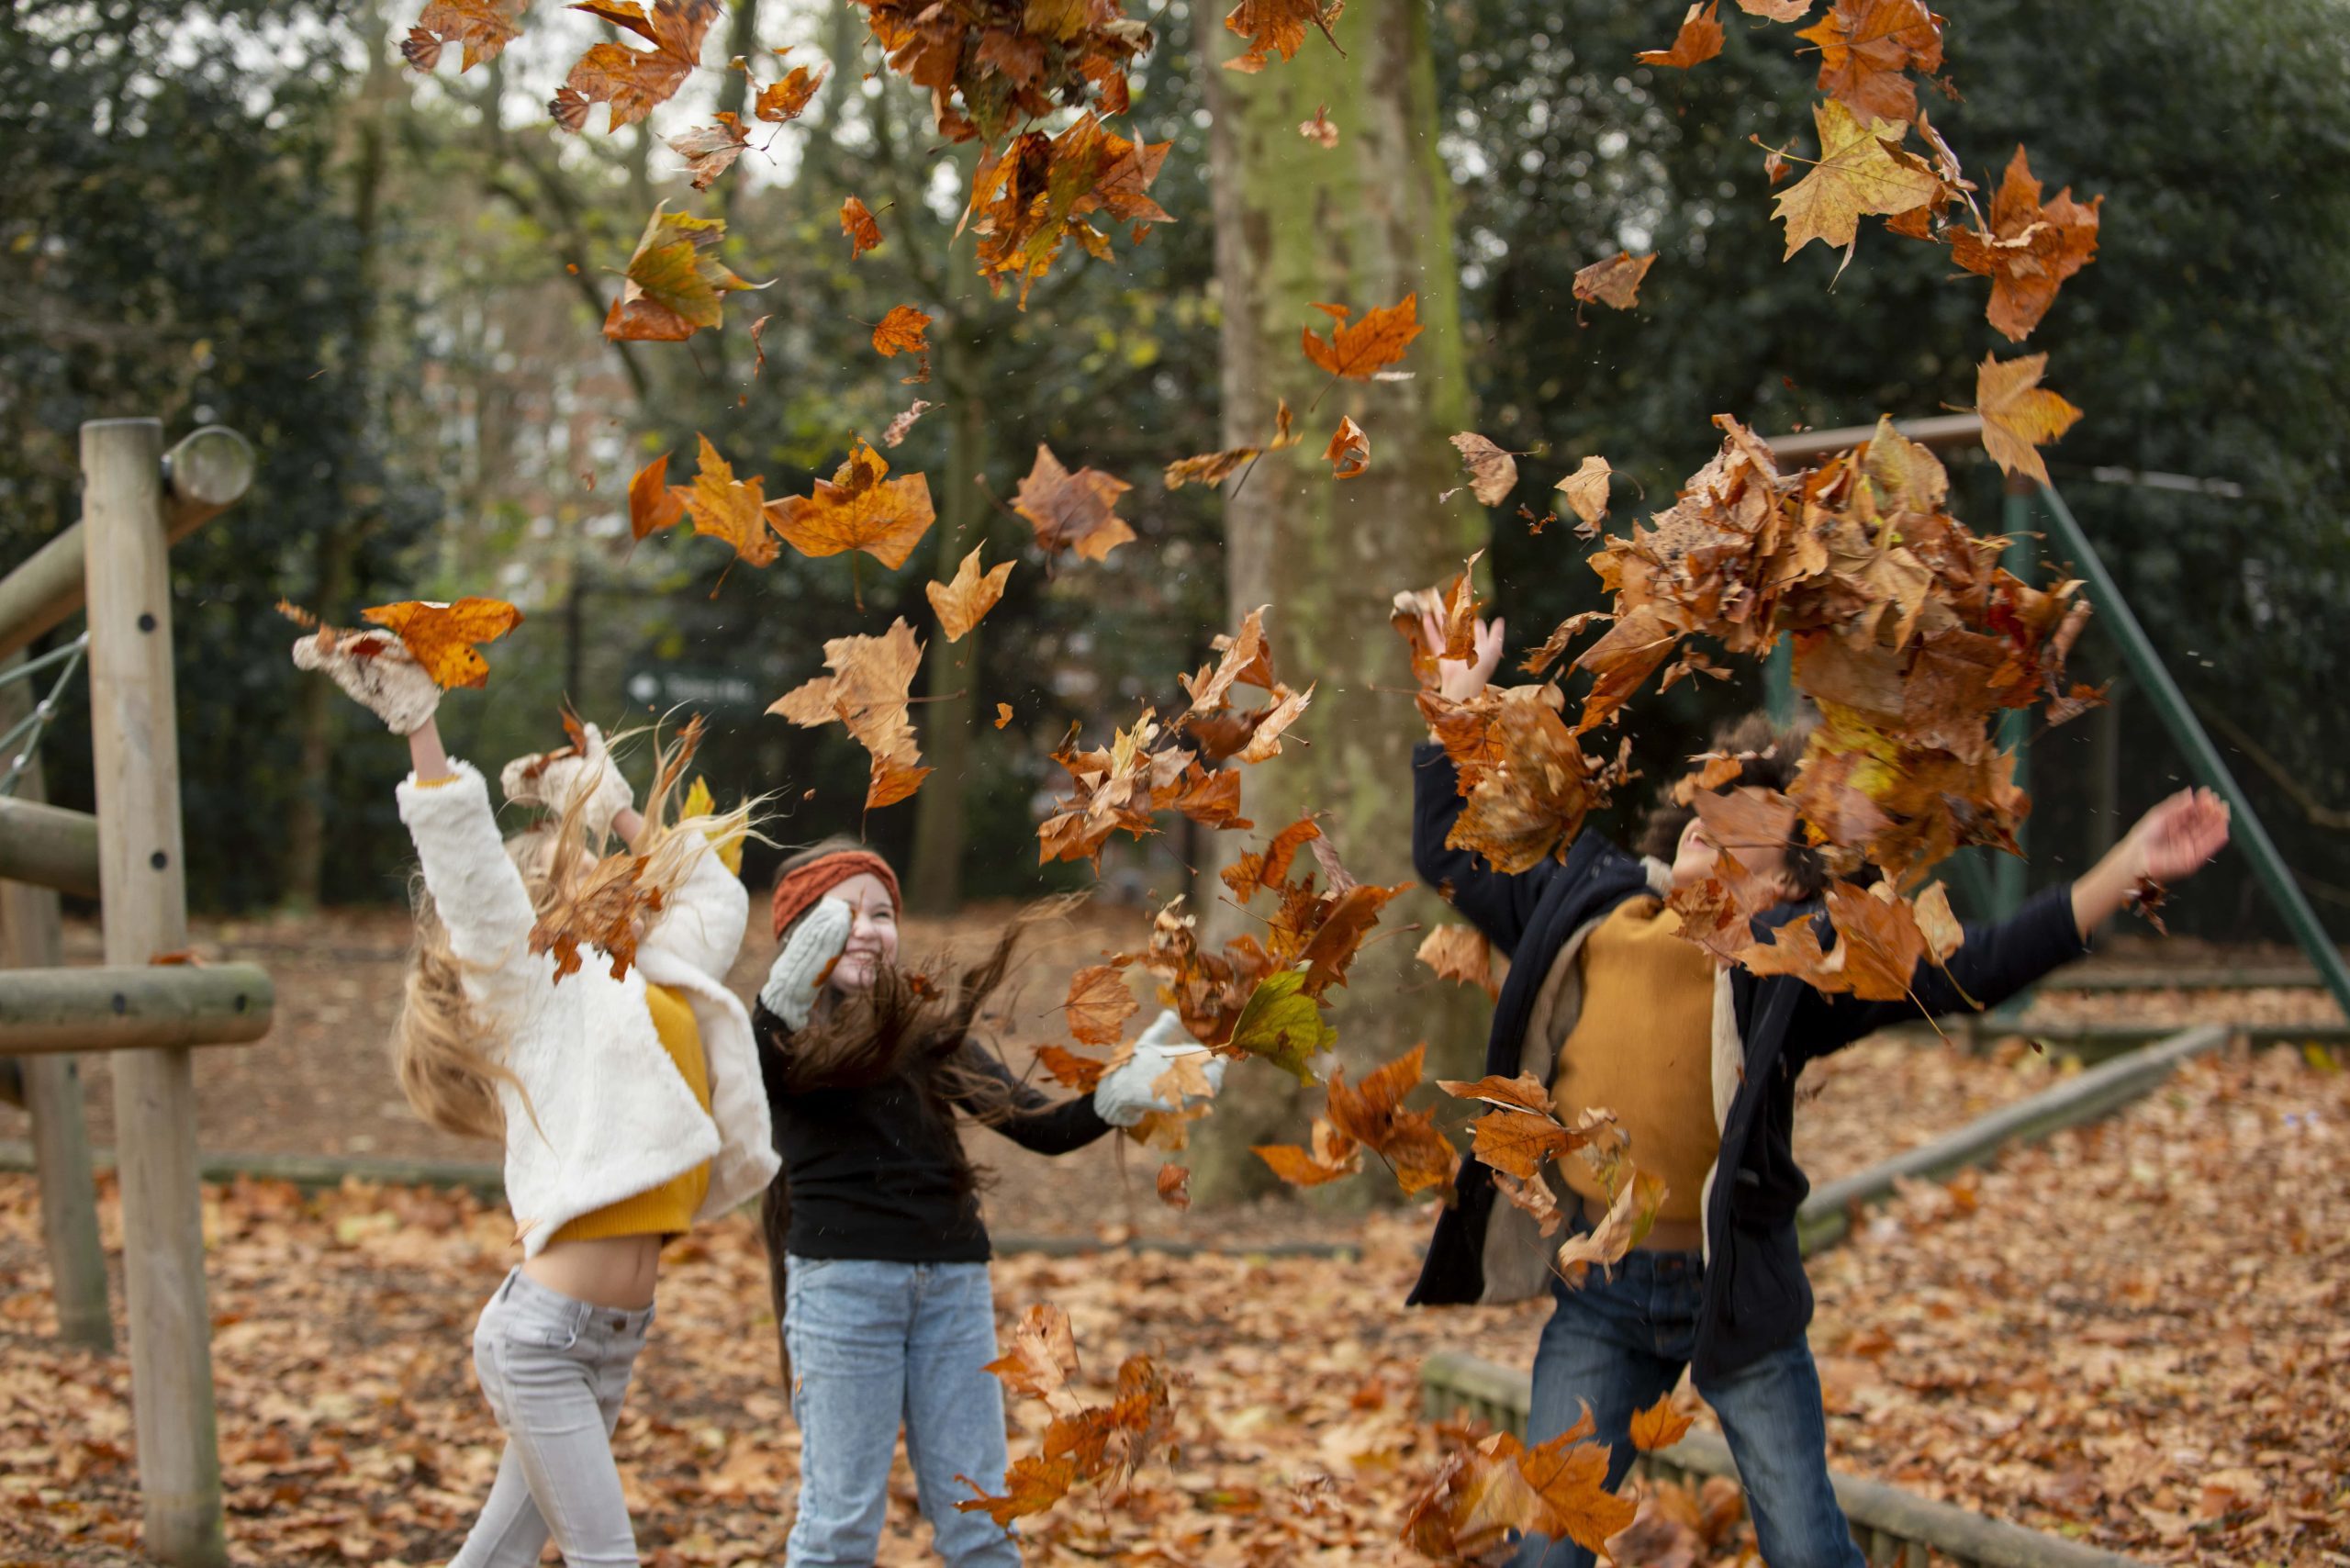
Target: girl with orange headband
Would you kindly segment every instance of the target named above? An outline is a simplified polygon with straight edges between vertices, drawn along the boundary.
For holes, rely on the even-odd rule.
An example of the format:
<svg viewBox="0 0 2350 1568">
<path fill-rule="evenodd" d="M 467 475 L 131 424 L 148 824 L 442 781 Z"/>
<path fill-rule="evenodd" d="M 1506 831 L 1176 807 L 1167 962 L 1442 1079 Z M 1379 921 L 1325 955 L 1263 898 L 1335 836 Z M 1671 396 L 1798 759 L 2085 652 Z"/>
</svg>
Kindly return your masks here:
<svg viewBox="0 0 2350 1568">
<path fill-rule="evenodd" d="M 897 968 L 900 887 L 891 867 L 866 849 L 841 840 L 820 845 L 787 861 L 775 889 L 772 926 L 783 945 L 752 1013 L 782 1171 L 768 1189 L 762 1211 L 789 1390 L 803 1439 L 800 1496 L 788 1547 L 788 1568 L 873 1562 L 884 1522 L 888 1476 L 901 1424 L 923 1514 L 949 1568 L 1012 1568 L 1021 1561 L 1015 1539 L 984 1514 L 955 1508 L 975 1487 L 1000 1494 L 1008 1461 L 1001 1387 L 985 1368 L 997 1355 L 987 1233 L 977 1199 L 981 1178 L 961 1146 L 958 1113 L 1042 1153 L 1061 1154 L 1177 1103 L 1157 1099 L 1152 1086 L 1189 1046 L 1173 1014 L 1164 1014 L 1090 1096 L 1057 1101 L 1024 1084 L 971 1036 L 975 1017 L 1006 976 L 1026 927 L 1066 906 L 1049 903 L 1019 918 L 981 962 L 956 976 L 913 977 Z"/>
</svg>

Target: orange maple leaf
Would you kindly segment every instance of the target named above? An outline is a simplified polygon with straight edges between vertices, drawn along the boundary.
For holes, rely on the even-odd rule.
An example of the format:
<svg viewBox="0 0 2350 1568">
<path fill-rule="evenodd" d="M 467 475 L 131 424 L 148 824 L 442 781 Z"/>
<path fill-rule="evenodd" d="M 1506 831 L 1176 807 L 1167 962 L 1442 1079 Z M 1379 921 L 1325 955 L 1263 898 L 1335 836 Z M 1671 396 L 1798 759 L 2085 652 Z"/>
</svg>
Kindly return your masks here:
<svg viewBox="0 0 2350 1568">
<path fill-rule="evenodd" d="M 427 601 L 405 601 L 366 609 L 364 618 L 394 633 L 438 686 L 445 689 L 459 687 L 480 688 L 487 682 L 488 666 L 475 644 L 496 641 L 522 622 L 522 612 L 509 602 L 487 598 L 467 597 L 448 604 Z"/>
<path fill-rule="evenodd" d="M 1672 1394 L 1667 1393 L 1650 1406 L 1635 1413 L 1630 1421 L 1629 1434 L 1636 1448 L 1642 1451 L 1654 1451 L 1671 1447 L 1684 1437 L 1693 1424 L 1694 1416 L 1675 1409 Z"/>
<path fill-rule="evenodd" d="M 1224 62 L 1224 69 L 1252 74 L 1262 71 L 1274 54 L 1285 62 L 1292 58 L 1304 40 L 1305 27 L 1310 24 L 1321 32 L 1343 59 L 1346 55 L 1331 30 L 1343 10 L 1344 0 L 1331 0 L 1326 6 L 1317 0 L 1243 0 L 1225 17 L 1225 29 L 1248 40 L 1246 52 Z"/>
<path fill-rule="evenodd" d="M 1901 122 L 1917 118 L 1915 85 L 1904 73 L 1910 67 L 1930 74 L 1943 62 L 1940 21 L 1920 0 L 1839 0 L 1818 22 L 1796 35 L 1819 46 L 1822 58 L 1816 86 L 1862 117 Z"/>
<path fill-rule="evenodd" d="M 884 241 L 874 215 L 858 197 L 852 196 L 844 200 L 840 212 L 841 228 L 852 242 L 852 261 L 879 245 Z"/>
<path fill-rule="evenodd" d="M 1428 966 L 1440 979 L 1480 987 L 1492 998 L 1498 998 L 1499 984 L 1493 972 L 1493 955 L 1489 941 L 1472 926 L 1447 924 L 1431 928 L 1416 953 L 1416 960 Z"/>
<path fill-rule="evenodd" d="M 2031 174 L 2024 149 L 2020 144 L 1991 202 L 1987 233 L 1961 228 L 1951 234 L 1953 260 L 1966 271 L 1993 278 L 1993 293 L 1986 311 L 1988 321 L 2011 341 L 2022 342 L 2043 317 L 2062 285 L 2093 259 L 2098 247 L 2102 195 L 2085 205 L 2072 199 L 2069 185 L 2043 206 L 2041 183 Z"/>
<path fill-rule="evenodd" d="M 1013 508 L 1035 529 L 1037 545 L 1048 554 L 1072 549 L 1082 558 L 1100 562 L 1119 545 L 1137 537 L 1125 521 L 1114 514 L 1118 500 L 1131 487 L 1112 476 L 1086 467 L 1072 473 L 1065 468 L 1047 446 L 1040 443 L 1034 465 L 1014 494 Z"/>
<path fill-rule="evenodd" d="M 2043 353 L 2003 363 L 1987 354 L 1977 371 L 1977 410 L 1983 418 L 1985 449 L 2005 473 L 2022 473 L 2045 485 L 2050 480 L 2038 447 L 2061 437 L 2082 415 L 2079 409 L 2057 394 L 2038 386 L 2048 358 Z"/>
<path fill-rule="evenodd" d="M 892 308 L 874 328 L 871 336 L 872 347 L 884 357 L 892 357 L 901 353 L 927 353 L 926 329 L 934 318 L 912 307 L 901 305 Z"/>
<path fill-rule="evenodd" d="M 581 132 L 595 103 L 610 104 L 610 129 L 617 131 L 639 120 L 674 95 L 698 64 L 705 36 L 722 9 L 719 0 L 657 0 L 650 16 L 637 0 L 588 0 L 568 7 L 595 16 L 638 36 L 655 46 L 649 51 L 633 50 L 610 40 L 592 45 L 573 66 L 565 84 L 549 106 L 553 116 L 567 131 Z"/>
<path fill-rule="evenodd" d="M 1311 1131 L 1311 1149 L 1293 1145 L 1252 1146 L 1252 1151 L 1263 1159 L 1278 1179 L 1292 1185 L 1313 1187 L 1357 1173 L 1360 1169 L 1360 1147 L 1324 1118 L 1316 1118 Z"/>
<path fill-rule="evenodd" d="M 687 510 L 681 495 L 665 483 L 669 454 L 666 453 L 640 468 L 631 479 L 628 493 L 632 538 L 640 542 L 654 532 L 663 531 L 685 520 Z"/>
<path fill-rule="evenodd" d="M 1367 380 L 1382 369 L 1399 362 L 1422 329 L 1416 318 L 1416 294 L 1413 292 L 1394 306 L 1373 308 L 1357 321 L 1349 321 L 1351 311 L 1342 306 L 1316 305 L 1335 320 L 1330 338 L 1326 342 L 1310 329 L 1302 329 L 1303 349 L 1311 362 L 1334 376 Z"/>
<path fill-rule="evenodd" d="M 697 534 L 717 538 L 730 545 L 744 564 L 761 568 L 775 560 L 780 546 L 767 526 L 763 508 L 763 478 L 755 476 L 746 482 L 737 482 L 732 468 L 705 436 L 698 435 L 699 449 L 698 470 L 692 485 L 680 492 Z"/>
<path fill-rule="evenodd" d="M 814 678 L 766 710 L 806 728 L 839 721 L 871 756 L 867 809 L 892 804 L 911 795 L 932 770 L 919 766 L 919 747 L 908 715 L 910 685 L 920 666 L 922 646 L 901 617 L 881 636 L 858 635 L 829 640 L 825 644 L 826 665 L 834 674 Z"/>
<path fill-rule="evenodd" d="M 635 958 L 640 916 L 661 909 L 661 892 L 641 881 L 648 859 L 623 851 L 599 859 L 570 887 L 560 889 L 553 903 L 533 924 L 527 942 L 532 955 L 554 954 L 556 980 L 580 970 L 583 946 L 600 949 L 610 961 L 612 979 L 623 978 Z"/>
<path fill-rule="evenodd" d="M 520 31 L 520 0 L 430 0 L 400 46 L 400 51 L 413 68 L 428 73 L 436 68 L 443 46 L 453 42 L 464 45 L 459 73 L 498 57 Z"/>
<path fill-rule="evenodd" d="M 1089 966 L 1071 977 L 1065 1001 L 1065 1011 L 1072 1036 L 1082 1044 L 1102 1046 L 1117 1044 L 1125 1020 L 1140 1008 L 1123 975 L 1124 963 Z"/>
<path fill-rule="evenodd" d="M 795 67 L 782 79 L 760 88 L 753 106 L 753 114 L 761 121 L 784 124 L 800 117 L 827 77 L 829 64 L 820 64 L 813 68 Z"/>
<path fill-rule="evenodd" d="M 693 129 L 670 139 L 668 146 L 688 162 L 693 189 L 707 191 L 738 159 L 748 145 L 748 133 L 738 116 L 721 110 L 715 116 L 717 125 Z"/>
<path fill-rule="evenodd" d="M 925 584 L 925 592 L 950 644 L 960 640 L 1001 600 L 1013 563 L 1006 560 L 982 574 L 978 566 L 984 549 L 983 543 L 964 557 L 952 582 Z"/>
<path fill-rule="evenodd" d="M 1324 459 L 1332 464 L 1334 479 L 1343 480 L 1358 476 L 1367 470 L 1370 458 L 1370 449 L 1367 435 L 1350 417 L 1342 416 L 1340 424 L 1326 449 Z"/>
<path fill-rule="evenodd" d="M 1719 55 L 1726 37 L 1718 18 L 1718 0 L 1705 0 L 1705 4 L 1691 4 L 1673 41 L 1668 49 L 1641 50 L 1635 57 L 1639 62 L 1664 67 L 1685 69 Z"/>
<path fill-rule="evenodd" d="M 1192 1203 L 1188 1190 L 1189 1170 L 1183 1166 L 1170 1162 L 1160 1165 L 1155 1179 L 1157 1193 L 1162 1202 L 1180 1211 L 1188 1210 Z"/>
<path fill-rule="evenodd" d="M 888 479 L 889 464 L 870 446 L 859 439 L 830 481 L 815 480 L 809 498 L 789 497 L 766 504 L 766 517 L 777 533 L 804 555 L 819 559 L 850 550 L 862 550 L 893 571 L 901 566 L 936 518 L 925 476 L 916 474 Z"/>
<path fill-rule="evenodd" d="M 1035 1054 L 1037 1061 L 1058 1082 L 1079 1093 L 1091 1093 L 1111 1067 L 1107 1061 L 1084 1057 L 1056 1045 L 1039 1047 Z"/>
<path fill-rule="evenodd" d="M 1348 1086 L 1342 1069 L 1334 1069 L 1329 1084 L 1327 1114 L 1334 1128 L 1386 1159 L 1406 1195 L 1431 1189 L 1449 1193 L 1460 1162 L 1458 1153 L 1435 1126 L 1433 1113 L 1403 1111 L 1402 1101 L 1421 1081 L 1427 1046 L 1424 1042 L 1366 1076 L 1360 1086 Z"/>
</svg>

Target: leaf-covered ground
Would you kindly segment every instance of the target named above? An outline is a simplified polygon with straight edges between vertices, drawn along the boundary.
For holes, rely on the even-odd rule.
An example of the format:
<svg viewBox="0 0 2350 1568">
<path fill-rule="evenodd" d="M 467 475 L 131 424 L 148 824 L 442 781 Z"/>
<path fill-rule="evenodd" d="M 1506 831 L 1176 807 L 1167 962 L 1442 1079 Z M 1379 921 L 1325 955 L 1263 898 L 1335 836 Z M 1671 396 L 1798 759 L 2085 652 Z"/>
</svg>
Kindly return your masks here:
<svg viewBox="0 0 2350 1568">
<path fill-rule="evenodd" d="M 2350 1075 L 2282 1053 L 2193 1065 L 2152 1101 L 1949 1187 L 1923 1187 L 1813 1266 L 1837 1463 L 2160 1562 L 2327 1563 L 2350 1553 Z M 1428 1350 L 1455 1346 L 1522 1365 L 1531 1357 L 1538 1307 L 1402 1312 L 1424 1216 L 1384 1215 L 1355 1226 L 1360 1259 L 1017 1255 L 994 1269 L 1001 1315 L 1054 1300 L 1072 1316 L 1091 1394 L 1137 1350 L 1181 1375 L 1178 1462 L 1147 1468 L 1135 1495 L 1110 1508 L 1081 1494 L 1040 1520 L 1034 1560 L 1225 1564 L 1400 1561 L 1393 1532 L 1443 1437 L 1417 1418 L 1416 1368 Z M 501 1215 L 445 1194 L 354 1187 L 309 1200 L 282 1186 L 246 1183 L 213 1193 L 207 1206 L 222 1436 L 239 1562 L 442 1562 L 489 1482 L 497 1439 L 465 1359 L 470 1319 L 502 1271 L 510 1228 Z M 652 1563 L 771 1562 L 788 1527 L 797 1440 L 775 1372 L 763 1267 L 749 1225 L 738 1217 L 673 1250 L 658 1326 L 618 1439 Z M 56 1347 L 28 1180 L 0 1182 L 0 1543 L 33 1559 L 106 1563 L 134 1537 L 127 1362 Z M 901 1468 L 882 1561 L 923 1561 L 924 1536 Z"/>
</svg>

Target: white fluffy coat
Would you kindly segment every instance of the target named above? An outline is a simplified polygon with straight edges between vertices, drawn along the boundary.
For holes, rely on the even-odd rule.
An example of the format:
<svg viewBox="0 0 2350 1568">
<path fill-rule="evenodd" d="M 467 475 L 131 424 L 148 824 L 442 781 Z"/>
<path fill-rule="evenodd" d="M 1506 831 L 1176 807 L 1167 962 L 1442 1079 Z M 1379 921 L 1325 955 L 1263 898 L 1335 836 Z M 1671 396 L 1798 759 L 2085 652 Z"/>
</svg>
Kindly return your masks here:
<svg viewBox="0 0 2350 1568">
<path fill-rule="evenodd" d="M 521 877 L 506 856 L 483 777 L 470 764 L 452 760 L 453 779 L 428 787 L 405 779 L 397 795 L 453 951 L 467 967 L 466 990 L 500 1041 L 529 1103 L 509 1083 L 498 1087 L 507 1126 L 504 1184 L 526 1258 L 536 1256 L 565 1223 L 711 1162 L 711 1182 L 698 1222 L 720 1216 L 763 1191 L 778 1170 L 748 1014 L 722 981 L 745 932 L 748 892 L 713 853 L 702 852 L 640 943 L 637 963 L 618 981 L 601 955 L 588 955 L 580 970 L 556 982 L 553 955 L 532 956 L 527 940 L 536 917 Z M 711 1108 L 706 1114 L 657 1038 L 646 1001 L 647 982 L 676 989 L 691 1006 L 706 1059 Z"/>
</svg>

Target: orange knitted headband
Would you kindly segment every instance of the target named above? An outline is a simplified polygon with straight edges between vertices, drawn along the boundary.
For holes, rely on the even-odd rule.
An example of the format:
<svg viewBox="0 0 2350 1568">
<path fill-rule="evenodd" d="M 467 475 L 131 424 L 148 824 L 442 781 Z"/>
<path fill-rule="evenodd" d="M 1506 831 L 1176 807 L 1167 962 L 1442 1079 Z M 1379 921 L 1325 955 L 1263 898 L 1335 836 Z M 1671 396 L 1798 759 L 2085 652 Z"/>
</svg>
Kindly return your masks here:
<svg viewBox="0 0 2350 1568">
<path fill-rule="evenodd" d="M 902 913 L 902 900 L 896 873 L 879 856 L 863 850 L 845 850 L 820 857 L 783 875 L 775 886 L 772 909 L 773 935 L 778 938 L 797 920 L 835 887 L 858 875 L 870 874 L 879 879 L 887 887 L 894 908 Z"/>
</svg>

